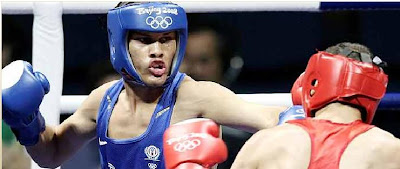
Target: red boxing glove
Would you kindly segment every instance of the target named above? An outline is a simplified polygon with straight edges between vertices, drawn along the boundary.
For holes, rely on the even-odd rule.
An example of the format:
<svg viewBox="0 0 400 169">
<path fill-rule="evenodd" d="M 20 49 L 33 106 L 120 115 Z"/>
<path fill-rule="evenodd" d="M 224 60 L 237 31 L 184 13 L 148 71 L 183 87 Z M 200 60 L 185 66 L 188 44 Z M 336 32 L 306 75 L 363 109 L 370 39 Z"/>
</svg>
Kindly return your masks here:
<svg viewBox="0 0 400 169">
<path fill-rule="evenodd" d="M 302 82 L 304 75 L 304 71 L 297 79 L 293 85 L 291 91 L 291 93 L 293 105 L 302 105 Z"/>
<path fill-rule="evenodd" d="M 163 139 L 164 156 L 166 163 L 166 169 L 205 169 L 213 166 L 226 160 L 228 155 L 227 148 L 223 140 L 219 138 L 220 131 L 219 126 L 212 120 L 204 118 L 197 118 L 195 119 L 191 119 L 172 125 L 165 131 Z"/>
</svg>

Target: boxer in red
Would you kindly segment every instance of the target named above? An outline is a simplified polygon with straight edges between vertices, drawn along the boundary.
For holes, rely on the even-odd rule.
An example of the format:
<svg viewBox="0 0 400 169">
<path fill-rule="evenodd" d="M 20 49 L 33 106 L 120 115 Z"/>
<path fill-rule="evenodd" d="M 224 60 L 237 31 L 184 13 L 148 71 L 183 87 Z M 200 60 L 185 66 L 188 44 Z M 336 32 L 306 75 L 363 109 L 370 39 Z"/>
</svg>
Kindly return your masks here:
<svg viewBox="0 0 400 169">
<path fill-rule="evenodd" d="M 380 66 L 384 63 L 377 57 L 373 57 L 369 49 L 363 45 L 352 43 L 341 43 L 315 54 L 311 57 L 305 71 L 297 80 L 292 89 L 293 104 L 302 104 L 307 115 L 307 119 L 295 120 L 289 120 L 286 124 L 273 128 L 259 131 L 248 140 L 239 153 L 232 167 L 234 169 L 250 169 L 254 168 L 261 169 L 369 169 L 400 169 L 400 140 L 388 132 L 371 125 L 377 107 L 386 90 L 388 78 Z"/>
</svg>

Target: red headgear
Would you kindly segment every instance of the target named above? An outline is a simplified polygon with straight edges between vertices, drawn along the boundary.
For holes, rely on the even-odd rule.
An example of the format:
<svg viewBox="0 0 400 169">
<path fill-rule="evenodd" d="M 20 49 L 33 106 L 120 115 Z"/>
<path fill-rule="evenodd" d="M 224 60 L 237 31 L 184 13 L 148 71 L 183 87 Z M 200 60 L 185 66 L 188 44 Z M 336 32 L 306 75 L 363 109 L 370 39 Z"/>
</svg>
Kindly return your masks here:
<svg viewBox="0 0 400 169">
<path fill-rule="evenodd" d="M 308 117 L 312 116 L 311 113 L 325 106 L 329 103 L 337 101 L 347 103 L 366 109 L 366 123 L 371 123 L 378 105 L 386 91 L 386 87 L 388 82 L 388 78 L 381 68 L 373 64 L 359 61 L 339 55 L 336 55 L 325 52 L 318 52 L 311 57 L 308 63 L 302 82 L 302 102 Z"/>
<path fill-rule="evenodd" d="M 292 99 L 293 105 L 302 105 L 302 83 L 301 85 L 304 75 L 304 71 L 296 80 L 292 87 L 291 92 Z"/>
</svg>

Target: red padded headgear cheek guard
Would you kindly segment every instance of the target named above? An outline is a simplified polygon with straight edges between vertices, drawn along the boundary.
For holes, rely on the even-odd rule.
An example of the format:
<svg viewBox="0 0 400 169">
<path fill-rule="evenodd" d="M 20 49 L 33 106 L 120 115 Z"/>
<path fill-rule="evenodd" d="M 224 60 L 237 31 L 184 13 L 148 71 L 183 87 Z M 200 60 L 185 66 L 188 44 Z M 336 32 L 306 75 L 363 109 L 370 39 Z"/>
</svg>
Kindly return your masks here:
<svg viewBox="0 0 400 169">
<path fill-rule="evenodd" d="M 304 75 L 304 71 L 296 80 L 293 85 L 291 90 L 291 94 L 292 100 L 293 105 L 302 105 L 302 86 L 301 82 L 302 82 Z"/>
<path fill-rule="evenodd" d="M 362 62 L 339 55 L 335 55 L 324 52 L 319 52 L 311 57 L 308 63 L 302 83 L 302 101 L 304 109 L 309 117 L 312 117 L 314 112 L 332 102 L 338 101 L 348 103 L 362 108 L 366 110 L 366 118 L 364 122 L 371 123 L 380 100 L 386 91 L 387 81 L 387 75 L 378 67 L 369 63 Z"/>
<path fill-rule="evenodd" d="M 340 60 L 336 60 L 328 59 L 323 55 L 330 53 L 318 52 L 312 56 L 309 60 L 303 79 L 302 84 L 302 102 L 306 113 L 308 117 L 313 117 L 313 111 L 321 108 L 330 102 L 334 100 L 337 95 L 338 87 L 337 85 L 331 85 L 335 83 L 339 83 L 340 79 L 344 79 L 341 77 L 341 67 L 343 67 L 343 62 Z M 331 66 L 335 66 L 338 68 L 325 67 L 329 65 Z M 330 63 L 334 61 L 336 63 Z"/>
</svg>

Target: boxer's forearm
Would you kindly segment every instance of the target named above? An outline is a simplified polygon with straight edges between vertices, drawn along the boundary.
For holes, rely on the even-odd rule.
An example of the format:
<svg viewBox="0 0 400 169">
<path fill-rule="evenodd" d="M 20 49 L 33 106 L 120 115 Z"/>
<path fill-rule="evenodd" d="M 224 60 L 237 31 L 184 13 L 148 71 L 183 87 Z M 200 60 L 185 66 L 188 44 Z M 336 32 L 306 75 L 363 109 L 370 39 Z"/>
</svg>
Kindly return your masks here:
<svg viewBox="0 0 400 169">
<path fill-rule="evenodd" d="M 278 106 L 269 106 L 261 105 L 253 103 L 248 103 L 247 102 L 248 106 L 243 106 L 244 108 L 245 109 L 242 111 L 246 113 L 241 113 L 241 115 L 243 122 L 239 123 L 227 126 L 241 130 L 252 133 L 254 133 L 260 130 L 264 129 L 271 128 L 277 125 L 279 121 L 279 115 L 288 107 Z"/>
<path fill-rule="evenodd" d="M 39 141 L 36 145 L 27 147 L 28 152 L 37 164 L 42 167 L 51 168 L 59 166 L 68 159 L 74 154 L 85 144 L 92 140 L 96 137 L 96 124 L 86 119 L 79 115 L 81 113 L 76 113 L 67 119 L 61 124 L 56 127 L 47 126 L 45 131 L 41 133 Z"/>
<path fill-rule="evenodd" d="M 262 109 L 263 116 L 265 120 L 264 119 L 265 127 L 264 129 L 271 128 L 275 126 L 279 123 L 279 119 L 280 115 L 283 111 L 287 109 L 287 107 L 281 106 L 264 106 L 266 107 Z"/>
<path fill-rule="evenodd" d="M 46 131 L 42 132 L 39 138 L 39 142 L 33 146 L 26 146 L 26 148 L 28 152 L 32 158 L 40 167 L 49 168 L 54 168 L 58 166 L 57 161 L 57 155 L 61 155 L 62 154 L 57 154 L 58 145 L 57 144 L 57 136 L 55 131 L 55 127 L 46 126 Z"/>
</svg>

